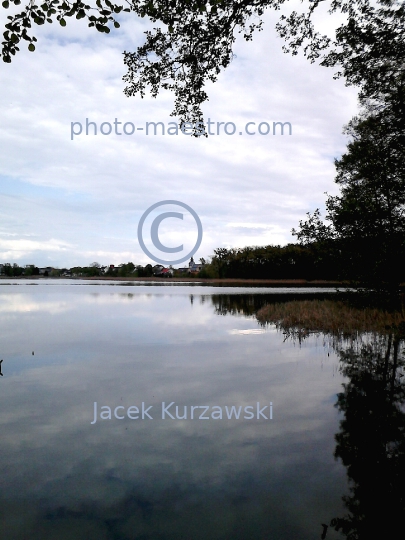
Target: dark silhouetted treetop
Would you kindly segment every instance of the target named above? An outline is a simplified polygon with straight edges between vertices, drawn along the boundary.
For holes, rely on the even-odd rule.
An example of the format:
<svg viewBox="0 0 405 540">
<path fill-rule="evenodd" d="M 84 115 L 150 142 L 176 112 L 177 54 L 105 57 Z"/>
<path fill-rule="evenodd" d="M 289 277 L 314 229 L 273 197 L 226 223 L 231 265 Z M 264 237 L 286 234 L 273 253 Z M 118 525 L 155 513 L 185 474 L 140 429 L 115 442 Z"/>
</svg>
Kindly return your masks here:
<svg viewBox="0 0 405 540">
<path fill-rule="evenodd" d="M 122 12 L 133 12 L 139 17 L 146 17 L 159 26 L 145 32 L 145 43 L 134 52 L 124 52 L 124 61 L 129 69 L 123 80 L 127 83 L 125 90 L 127 96 L 139 95 L 143 97 L 147 91 L 155 98 L 162 89 L 173 91 L 175 99 L 175 108 L 172 114 L 184 121 L 197 122 L 202 120 L 201 105 L 209 99 L 204 87 L 207 81 L 215 82 L 220 72 L 228 66 L 234 57 L 233 48 L 237 35 L 242 34 L 246 41 L 252 40 L 254 31 L 262 29 L 264 9 L 279 10 L 286 0 L 132 0 L 119 5 L 108 0 L 98 0 L 92 5 L 80 1 L 46 0 L 41 4 L 31 0 L 20 11 L 9 16 L 2 44 L 2 59 L 8 63 L 19 49 L 20 41 L 25 40 L 30 51 L 34 51 L 36 39 L 30 30 L 33 24 L 41 25 L 55 21 L 65 27 L 69 17 L 83 18 L 99 32 L 108 33 L 112 27 L 120 28 L 118 18 L 122 18 Z M 276 28 L 280 36 L 286 40 L 285 51 L 296 55 L 300 48 L 312 63 L 319 58 L 321 65 L 337 67 L 336 77 L 343 76 L 348 84 L 360 86 L 364 96 L 371 97 L 388 91 L 393 81 L 403 78 L 405 42 L 405 6 L 398 0 L 335 0 L 329 3 L 329 14 L 344 14 L 347 20 L 338 27 L 333 38 L 318 32 L 313 21 L 319 7 L 325 6 L 323 0 L 314 0 L 304 6 L 304 12 L 281 16 Z M 21 5 L 21 0 L 6 0 L 2 2 L 4 8 Z"/>
<path fill-rule="evenodd" d="M 399 285 L 405 279 L 402 270 L 405 265 L 405 93 L 403 87 L 393 90 L 392 94 L 378 106 L 370 102 L 363 109 L 361 114 L 351 120 L 345 131 L 351 138 L 347 146 L 347 150 L 339 160 L 335 160 L 337 174 L 335 181 L 340 191 L 339 195 L 328 197 L 326 203 L 327 214 L 326 219 L 332 224 L 326 225 L 322 221 L 318 210 L 308 216 L 308 220 L 300 223 L 300 231 L 292 230 L 302 244 L 320 243 L 324 246 L 332 245 L 340 251 L 340 263 L 346 274 L 368 288 L 397 292 Z"/>
</svg>

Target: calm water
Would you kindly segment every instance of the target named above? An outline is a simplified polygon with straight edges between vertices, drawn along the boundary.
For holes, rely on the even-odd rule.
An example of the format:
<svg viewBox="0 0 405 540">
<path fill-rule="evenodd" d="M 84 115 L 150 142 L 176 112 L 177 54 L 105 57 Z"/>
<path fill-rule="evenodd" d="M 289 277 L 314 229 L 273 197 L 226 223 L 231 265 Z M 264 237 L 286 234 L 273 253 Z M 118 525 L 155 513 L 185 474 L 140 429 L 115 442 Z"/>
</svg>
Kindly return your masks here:
<svg viewBox="0 0 405 540">
<path fill-rule="evenodd" d="M 87 283 L 83 281 L 4 281 L 0 281 L 0 355 L 3 375 L 0 379 L 1 462 L 0 513 L 1 538 L 12 540 L 313 540 L 321 537 L 323 523 L 344 512 L 341 498 L 347 491 L 346 470 L 333 456 L 340 417 L 334 405 L 344 381 L 338 370 L 338 356 L 319 338 L 310 338 L 300 346 L 289 341 L 272 327 L 261 328 L 253 315 L 260 306 L 287 292 L 282 290 L 171 285 Z M 127 418 L 128 407 L 142 408 L 142 401 L 153 419 Z M 162 402 L 175 404 L 168 411 L 183 417 L 186 406 L 188 419 L 162 418 Z M 231 406 L 242 407 L 240 419 L 227 419 Z M 112 410 L 112 419 L 100 419 L 101 406 L 106 416 Z M 329 529 L 327 540 L 338 538 L 339 534 Z M 191 420 L 191 405 L 209 407 L 195 411 Z M 258 402 L 265 418 L 256 419 Z M 213 411 L 222 411 L 222 419 L 212 417 Z M 94 401 L 99 415 L 94 423 Z M 198 418 L 199 414 L 209 415 L 207 420 Z M 301 295 L 309 290 L 292 291 Z"/>
</svg>

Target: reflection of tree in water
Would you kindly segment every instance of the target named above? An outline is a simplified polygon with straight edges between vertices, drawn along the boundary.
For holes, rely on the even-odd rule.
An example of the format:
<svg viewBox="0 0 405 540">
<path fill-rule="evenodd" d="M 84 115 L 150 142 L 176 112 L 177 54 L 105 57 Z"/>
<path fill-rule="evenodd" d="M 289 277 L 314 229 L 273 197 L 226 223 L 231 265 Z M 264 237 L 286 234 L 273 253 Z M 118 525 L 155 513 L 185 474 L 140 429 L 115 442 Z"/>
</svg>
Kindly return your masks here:
<svg viewBox="0 0 405 540">
<path fill-rule="evenodd" d="M 215 307 L 215 313 L 218 315 L 227 315 L 229 314 L 234 316 L 241 315 L 254 315 L 267 301 L 261 297 L 266 295 L 241 295 L 238 294 L 234 295 L 212 295 L 212 302 Z"/>
<path fill-rule="evenodd" d="M 326 336 L 340 357 L 340 370 L 347 379 L 335 405 L 344 416 L 340 423 L 340 430 L 336 435 L 335 457 L 341 460 L 346 468 L 349 482 L 349 495 L 342 498 L 348 513 L 344 517 L 334 517 L 330 522 L 330 527 L 341 533 L 349 540 L 399 539 L 405 512 L 405 368 L 404 344 L 405 334 L 404 309 L 394 312 L 366 308 L 362 311 L 340 302 L 320 302 L 314 301 L 267 305 L 257 316 L 260 324 L 273 323 L 287 338 L 301 340 L 314 333 Z M 322 537 L 327 538 L 326 524 Z"/>
<path fill-rule="evenodd" d="M 354 345 L 338 350 L 342 366 L 342 373 L 350 380 L 344 385 L 344 391 L 338 395 L 337 407 L 344 415 L 336 440 L 335 458 L 340 458 L 347 469 L 351 494 L 343 499 L 349 514 L 343 517 L 331 519 L 331 526 L 340 531 L 350 540 L 368 540 L 374 538 L 398 538 L 405 512 L 405 408 L 405 386 L 402 372 L 404 368 L 403 329 L 399 329 L 394 333 L 376 337 L 366 344 Z"/>
<path fill-rule="evenodd" d="M 278 302 L 289 302 L 299 298 L 302 299 L 313 298 L 313 295 L 309 295 L 304 293 L 294 294 L 284 294 L 228 294 L 212 295 L 211 300 L 215 308 L 215 313 L 218 315 L 230 315 L 234 316 L 243 315 L 254 316 L 263 306 Z M 323 294 L 317 294 L 317 298 L 321 299 L 332 296 L 328 294 Z"/>
</svg>

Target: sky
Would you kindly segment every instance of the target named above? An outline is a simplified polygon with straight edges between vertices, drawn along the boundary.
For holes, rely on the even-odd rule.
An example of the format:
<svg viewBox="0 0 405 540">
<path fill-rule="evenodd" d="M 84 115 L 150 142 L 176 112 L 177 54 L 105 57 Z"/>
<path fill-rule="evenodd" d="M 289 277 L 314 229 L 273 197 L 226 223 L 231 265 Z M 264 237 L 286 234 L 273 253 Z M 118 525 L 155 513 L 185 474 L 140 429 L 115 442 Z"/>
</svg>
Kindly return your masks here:
<svg viewBox="0 0 405 540">
<path fill-rule="evenodd" d="M 141 128 L 148 122 L 163 122 L 166 127 L 177 119 L 171 116 L 174 98 L 170 92 L 164 92 L 155 98 L 125 97 L 123 51 L 133 51 L 144 41 L 143 32 L 152 26 L 147 20 L 128 13 L 121 17 L 121 27 L 107 35 L 89 29 L 84 21 L 70 20 L 64 29 L 57 24 L 35 27 L 36 51 L 32 53 L 23 45 L 11 64 L 0 63 L 1 122 L 0 129 L 0 262 L 59 267 L 86 266 L 96 261 L 103 265 L 131 262 L 143 265 L 152 262 L 140 247 L 137 231 L 140 219 L 150 206 L 165 200 L 179 201 L 191 207 L 202 222 L 203 238 L 194 258 L 209 258 L 216 248 L 274 245 L 283 245 L 297 240 L 290 233 L 309 212 L 325 208 L 326 193 L 336 194 L 334 159 L 342 155 L 348 140 L 342 133 L 343 127 L 357 111 L 357 89 L 345 87 L 344 80 L 333 80 L 334 69 L 311 64 L 301 54 L 293 57 L 282 52 L 283 42 L 273 29 L 281 13 L 267 12 L 263 31 L 255 34 L 251 43 L 238 36 L 234 50 L 236 57 L 215 83 L 206 84 L 209 101 L 203 105 L 204 118 L 216 122 L 235 123 L 235 135 L 219 134 L 197 138 L 186 135 L 155 135 L 136 129 L 133 135 L 115 135 L 113 121 L 129 123 Z M 197 225 L 187 210 L 171 205 L 158 210 L 184 213 L 183 220 L 172 218 L 163 220 L 159 228 L 159 240 L 167 247 L 183 246 L 183 252 L 163 255 L 172 260 L 190 252 L 197 239 Z M 292 133 L 260 135 L 257 130 L 260 122 L 290 122 Z M 150 228 L 155 213 L 150 213 L 143 229 L 145 244 L 151 249 Z M 330 18 L 325 12 L 319 16 L 319 24 L 329 32 L 333 26 Z M 97 124 L 97 135 L 85 134 L 86 119 Z M 106 135 L 99 133 L 102 122 L 112 123 L 113 133 Z M 82 135 L 71 136 L 72 122 L 83 125 Z M 9 12 L 0 7 L 2 27 Z M 246 122 L 256 122 L 248 127 L 255 135 L 244 133 Z M 162 257 L 155 249 L 154 256 Z"/>
</svg>

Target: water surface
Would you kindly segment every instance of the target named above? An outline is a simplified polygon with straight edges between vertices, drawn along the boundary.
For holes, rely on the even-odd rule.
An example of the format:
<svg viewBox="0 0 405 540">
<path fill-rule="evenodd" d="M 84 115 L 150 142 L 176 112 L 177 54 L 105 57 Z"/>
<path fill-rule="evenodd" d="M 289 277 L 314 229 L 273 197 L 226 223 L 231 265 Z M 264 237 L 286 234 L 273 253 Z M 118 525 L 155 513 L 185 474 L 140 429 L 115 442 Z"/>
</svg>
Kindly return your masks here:
<svg viewBox="0 0 405 540">
<path fill-rule="evenodd" d="M 38 540 L 154 540 L 217 540 L 310 540 L 321 537 L 322 524 L 342 513 L 341 497 L 347 490 L 345 469 L 333 457 L 340 416 L 334 405 L 343 383 L 336 355 L 321 338 L 311 338 L 301 345 L 288 341 L 273 327 L 260 327 L 253 314 L 266 302 L 289 295 L 325 294 L 334 290 L 279 289 L 146 284 L 48 280 L 2 280 L 0 290 L 0 323 L 2 370 L 4 375 L 0 380 L 1 455 L 0 520 L 4 538 Z M 190 419 L 191 406 L 219 407 L 224 418 Z M 126 416 L 122 419 L 94 419 L 94 402 Z M 162 419 L 162 404 L 174 402 L 181 417 L 187 407 L 188 419 Z M 126 413 L 131 405 L 141 409 L 143 401 L 153 419 L 129 419 Z M 226 418 L 231 406 L 255 411 L 254 418 Z M 257 403 L 266 408 L 257 420 Z M 338 538 L 338 534 L 329 529 L 327 540 Z"/>
</svg>

